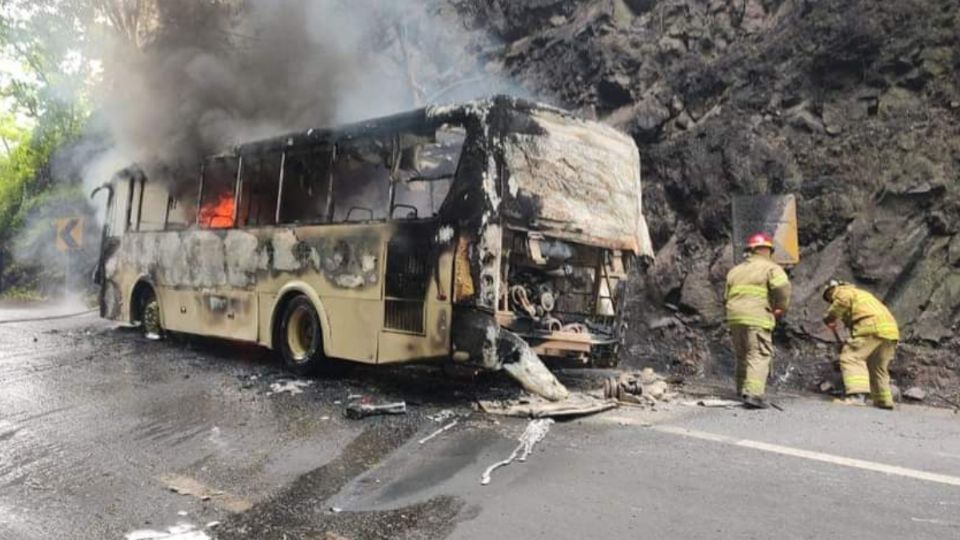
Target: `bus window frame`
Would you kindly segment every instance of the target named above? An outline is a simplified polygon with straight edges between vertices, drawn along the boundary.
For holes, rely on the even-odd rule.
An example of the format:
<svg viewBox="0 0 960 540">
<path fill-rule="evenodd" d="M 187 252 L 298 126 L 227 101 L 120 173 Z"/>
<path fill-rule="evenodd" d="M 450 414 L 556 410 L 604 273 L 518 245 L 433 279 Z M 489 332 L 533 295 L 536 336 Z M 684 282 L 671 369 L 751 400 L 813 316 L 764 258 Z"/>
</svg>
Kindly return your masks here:
<svg viewBox="0 0 960 540">
<path fill-rule="evenodd" d="M 321 225 L 332 225 L 333 211 L 332 205 L 334 192 L 333 185 L 333 169 L 339 152 L 337 144 L 318 143 L 316 144 L 283 149 L 281 160 L 281 172 L 278 184 L 278 193 L 274 227 L 283 227 L 314 226 Z M 324 155 L 328 155 L 327 170 L 327 191 L 325 196 L 323 213 L 316 219 L 301 221 L 280 220 L 283 206 L 283 189 L 287 179 L 287 160 L 310 155 Z"/>
<path fill-rule="evenodd" d="M 197 200 L 197 213 L 194 223 L 198 229 L 207 230 L 232 230 L 237 228 L 236 223 L 239 199 L 239 192 L 241 175 L 243 168 L 243 154 L 222 154 L 206 157 L 201 164 L 201 172 Z M 215 227 L 203 226 L 201 223 L 201 214 L 204 191 L 206 183 L 206 164 L 211 161 L 218 160 L 226 160 L 228 159 L 236 159 L 237 163 L 236 172 L 234 178 L 234 196 L 233 206 L 231 214 L 231 225 L 228 227 Z"/>
<path fill-rule="evenodd" d="M 419 180 L 427 185 L 430 203 L 430 215 L 418 216 L 412 219 L 394 218 L 393 213 L 396 208 L 410 206 L 403 203 L 396 205 L 396 184 L 405 182 L 399 175 L 402 158 L 404 150 L 401 141 L 402 132 L 396 133 L 393 138 L 395 164 L 391 171 L 391 190 L 390 195 L 388 221 L 393 222 L 405 223 L 429 220 L 438 217 L 451 194 L 452 189 L 448 189 L 446 196 L 440 201 L 439 205 L 435 206 L 433 191 L 435 187 L 433 182 L 449 181 L 451 187 L 461 172 L 463 156 L 470 140 L 470 130 L 468 126 L 461 124 L 452 123 L 436 126 L 433 131 L 432 144 L 440 144 L 437 137 L 437 133 L 446 127 L 451 126 L 463 129 L 464 137 L 456 158 L 456 165 L 453 172 L 449 177 Z M 423 143 L 417 146 L 425 146 L 432 143 Z"/>
<path fill-rule="evenodd" d="M 390 215 L 395 184 L 394 179 L 395 172 L 392 163 L 397 146 L 396 141 L 399 136 L 399 132 L 376 136 L 371 135 L 354 137 L 336 144 L 335 155 L 331 162 L 331 170 L 330 195 L 328 201 L 328 223 L 335 225 L 354 225 L 388 223 L 392 221 Z M 381 164 L 387 172 L 387 195 L 384 209 L 384 216 L 380 218 L 371 217 L 371 219 L 355 221 L 347 219 L 353 209 L 375 211 L 374 207 L 361 207 L 355 206 L 347 210 L 343 220 L 334 222 L 334 217 L 336 213 L 334 179 L 338 162 L 344 155 L 349 156 L 350 152 L 341 152 L 341 145 L 358 149 L 362 148 L 360 144 L 363 141 L 385 141 L 389 146 L 390 158 L 383 159 Z"/>
<path fill-rule="evenodd" d="M 229 153 L 210 156 L 203 159 L 200 165 L 196 212 L 194 227 L 201 229 L 211 229 L 201 224 L 201 210 L 207 184 L 208 165 L 211 161 L 232 159 L 237 161 L 234 183 L 233 204 L 230 227 L 216 227 L 220 230 L 333 225 L 356 225 L 376 223 L 399 223 L 428 220 L 436 218 L 447 202 L 446 196 L 435 208 L 432 194 L 430 195 L 431 213 L 411 219 L 395 217 L 394 212 L 398 207 L 396 202 L 397 184 L 403 181 L 399 174 L 403 153 L 401 138 L 406 131 L 397 131 L 389 134 L 360 136 L 333 143 L 325 142 L 286 148 L 280 151 L 280 168 L 276 184 L 277 199 L 274 215 L 274 223 L 270 225 L 239 225 L 238 220 L 244 182 L 244 162 L 256 156 L 265 156 L 273 152 L 260 151 Z M 348 220 L 334 221 L 337 190 L 335 186 L 336 170 L 339 161 L 347 155 L 342 148 L 344 143 L 355 143 L 363 139 L 385 141 L 389 146 L 389 151 L 382 164 L 388 174 L 387 198 L 384 210 L 384 217 L 359 221 Z M 288 181 L 287 166 L 292 157 L 312 155 L 327 155 L 327 189 L 324 202 L 324 211 L 315 219 L 300 221 L 282 220 L 285 187 Z M 464 141 L 457 157 L 457 164 L 449 181 L 454 183 L 462 168 L 462 157 L 471 138 L 469 127 L 461 124 L 450 124 L 465 130 Z M 168 200 L 164 220 L 164 230 L 168 230 L 172 194 Z M 131 178 L 131 200 L 133 196 L 133 183 L 135 179 Z M 426 181 L 432 193 L 432 181 Z M 128 223 L 132 209 L 128 205 Z M 143 191 L 141 187 L 140 199 L 142 204 Z M 444 126 L 437 126 L 434 131 L 440 130 Z M 139 214 L 137 227 L 139 231 Z"/>
<path fill-rule="evenodd" d="M 238 160 L 238 168 L 235 187 L 235 193 L 233 214 L 234 214 L 232 229 L 254 229 L 281 225 L 278 220 L 285 173 L 287 150 L 266 151 L 241 153 L 236 156 Z M 271 183 L 276 186 L 277 199 L 273 215 L 275 219 L 274 224 L 261 225 L 239 224 L 241 205 L 243 201 L 242 194 L 246 181 L 243 176 L 244 170 L 244 162 L 258 159 L 262 160 L 276 155 L 280 155 L 280 163 L 276 181 Z M 249 208 L 248 210 L 247 220 L 249 220 Z"/>
</svg>

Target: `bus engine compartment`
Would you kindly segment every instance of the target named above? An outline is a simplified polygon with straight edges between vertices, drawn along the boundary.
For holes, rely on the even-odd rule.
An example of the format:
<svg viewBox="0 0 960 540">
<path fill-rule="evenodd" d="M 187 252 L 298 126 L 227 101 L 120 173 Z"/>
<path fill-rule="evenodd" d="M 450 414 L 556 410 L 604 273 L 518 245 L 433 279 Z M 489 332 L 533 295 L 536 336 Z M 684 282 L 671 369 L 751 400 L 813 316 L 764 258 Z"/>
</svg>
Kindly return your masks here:
<svg viewBox="0 0 960 540">
<path fill-rule="evenodd" d="M 575 244 L 532 233 L 508 231 L 504 243 L 509 248 L 504 258 L 504 282 L 497 312 L 498 324 L 525 339 L 539 356 L 553 358 L 572 359 L 583 365 L 613 366 L 617 363 L 620 344 L 625 326 L 620 308 L 624 298 L 626 271 L 622 252 Z"/>
</svg>

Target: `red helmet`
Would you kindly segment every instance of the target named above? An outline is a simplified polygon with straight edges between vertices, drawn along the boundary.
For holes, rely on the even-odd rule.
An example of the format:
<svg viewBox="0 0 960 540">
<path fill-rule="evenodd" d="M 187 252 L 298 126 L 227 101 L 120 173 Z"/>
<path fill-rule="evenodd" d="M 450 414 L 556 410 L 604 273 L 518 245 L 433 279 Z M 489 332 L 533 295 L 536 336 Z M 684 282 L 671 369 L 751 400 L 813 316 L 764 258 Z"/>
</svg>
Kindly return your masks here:
<svg viewBox="0 0 960 540">
<path fill-rule="evenodd" d="M 774 249 L 773 241 L 771 237 L 763 233 L 756 233 L 747 238 L 746 243 L 746 247 L 752 250 L 759 247 L 766 247 L 772 250 Z"/>
</svg>

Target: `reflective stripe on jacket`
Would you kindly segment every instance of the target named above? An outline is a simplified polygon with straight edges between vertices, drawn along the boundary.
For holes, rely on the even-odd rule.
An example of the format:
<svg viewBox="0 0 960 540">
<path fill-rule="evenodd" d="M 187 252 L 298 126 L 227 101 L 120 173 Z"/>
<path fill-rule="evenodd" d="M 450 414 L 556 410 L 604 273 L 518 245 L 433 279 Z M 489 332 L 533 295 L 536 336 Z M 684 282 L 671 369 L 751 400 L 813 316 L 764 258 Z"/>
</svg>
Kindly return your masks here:
<svg viewBox="0 0 960 540">
<path fill-rule="evenodd" d="M 772 310 L 777 308 L 785 311 L 789 304 L 791 286 L 788 277 L 782 268 L 768 257 L 754 253 L 744 262 L 731 269 L 727 276 L 725 296 L 726 308 L 726 320 L 729 325 L 739 325 L 755 327 L 770 330 L 776 325 Z"/>
<path fill-rule="evenodd" d="M 827 312 L 827 318 L 842 320 L 854 337 L 873 335 L 883 339 L 898 341 L 900 337 L 899 330 L 895 318 L 883 303 L 870 293 L 850 285 L 839 285 L 833 291 L 832 303 Z"/>
</svg>

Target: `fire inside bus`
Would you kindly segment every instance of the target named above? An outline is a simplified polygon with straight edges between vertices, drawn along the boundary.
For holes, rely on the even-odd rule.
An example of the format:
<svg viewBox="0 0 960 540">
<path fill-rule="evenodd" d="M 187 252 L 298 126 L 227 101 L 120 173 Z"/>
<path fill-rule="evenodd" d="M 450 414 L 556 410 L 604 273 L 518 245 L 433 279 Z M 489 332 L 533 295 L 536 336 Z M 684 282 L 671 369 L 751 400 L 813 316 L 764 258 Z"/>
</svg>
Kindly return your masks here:
<svg viewBox="0 0 960 540">
<path fill-rule="evenodd" d="M 626 271 L 635 259 L 653 254 L 642 211 L 638 149 L 631 139 L 611 128 L 577 118 L 561 110 L 506 96 L 454 106 L 434 107 L 332 129 L 317 129 L 242 145 L 204 161 L 196 178 L 175 180 L 130 166 L 104 185 L 109 195 L 98 272 L 101 317 L 142 326 L 150 335 L 179 332 L 254 342 L 277 351 L 288 368 L 298 373 L 316 372 L 342 360 L 381 364 L 422 360 L 449 360 L 516 372 L 530 370 L 514 367 L 528 358 L 561 357 L 589 361 L 615 361 L 622 336 L 621 308 Z M 528 375 L 513 373 L 527 389 L 556 398 Z"/>
</svg>

